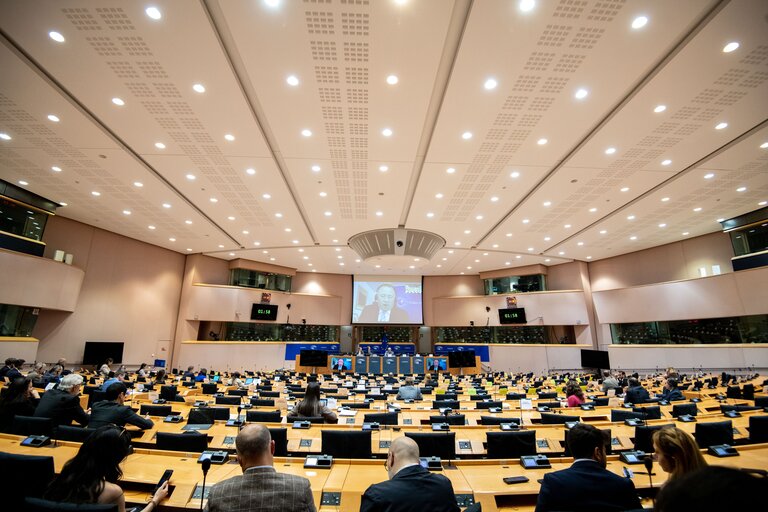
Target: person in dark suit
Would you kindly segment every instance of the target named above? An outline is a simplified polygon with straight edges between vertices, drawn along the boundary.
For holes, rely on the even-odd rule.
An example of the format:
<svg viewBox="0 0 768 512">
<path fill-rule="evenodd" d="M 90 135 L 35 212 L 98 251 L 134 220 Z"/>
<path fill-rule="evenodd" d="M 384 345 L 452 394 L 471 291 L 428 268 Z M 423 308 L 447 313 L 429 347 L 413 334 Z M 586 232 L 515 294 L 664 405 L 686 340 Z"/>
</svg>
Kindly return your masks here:
<svg viewBox="0 0 768 512">
<path fill-rule="evenodd" d="M 431 365 L 430 366 L 429 370 L 437 372 L 440 371 L 440 363 L 439 359 L 435 358 L 434 358 Z"/>
<path fill-rule="evenodd" d="M 244 474 L 216 483 L 211 489 L 205 510 L 209 512 L 220 512 L 240 510 L 258 510 L 262 512 L 315 512 L 315 506 L 309 480 L 299 476 L 276 472 L 273 466 L 273 457 L 275 446 L 268 429 L 262 425 L 250 424 L 242 429 L 235 440 L 237 459 Z"/>
<path fill-rule="evenodd" d="M 14 416 L 33 416 L 35 411 L 35 403 L 34 399 L 37 395 L 32 386 L 32 382 L 30 378 L 17 378 L 4 388 L 4 392 L 0 397 L 0 432 L 8 432 L 13 422 Z"/>
<path fill-rule="evenodd" d="M 569 431 L 568 444 L 575 461 L 570 468 L 545 474 L 540 490 L 535 512 L 541 512 L 565 510 L 581 512 L 619 511 L 642 508 L 632 480 L 619 476 L 606 469 L 606 446 L 610 442 L 602 431 L 589 424 L 580 423 Z"/>
<path fill-rule="evenodd" d="M 677 401 L 685 399 L 682 393 L 678 388 L 678 383 L 677 379 L 673 378 L 668 378 L 665 385 L 662 394 L 658 397 L 663 400 L 672 401 Z"/>
<path fill-rule="evenodd" d="M 647 390 L 643 388 L 638 379 L 633 377 L 628 379 L 628 388 L 625 394 L 624 403 L 641 404 L 650 401 L 650 396 Z"/>
<path fill-rule="evenodd" d="M 94 403 L 91 408 L 91 413 L 88 428 L 93 429 L 112 424 L 122 427 L 128 424 L 134 425 L 143 430 L 151 428 L 155 425 L 149 417 L 143 418 L 137 414 L 129 407 L 124 405 L 127 389 L 126 385 L 121 382 L 115 382 L 108 387 L 106 391 L 105 400 Z"/>
<path fill-rule="evenodd" d="M 450 480 L 444 476 L 431 473 L 419 464 L 419 446 L 410 438 L 403 436 L 392 441 L 385 465 L 390 480 L 369 486 L 361 498 L 360 512 L 458 512 L 459 509 Z"/>
<path fill-rule="evenodd" d="M 360 323 L 410 323 L 410 318 L 407 312 L 396 305 L 396 292 L 394 286 L 388 283 L 380 284 L 377 289 L 373 303 L 364 307 L 357 321 Z"/>
<path fill-rule="evenodd" d="M 57 388 L 45 392 L 42 397 L 35 411 L 35 417 L 40 417 L 49 418 L 53 420 L 54 425 L 70 425 L 73 420 L 83 426 L 87 425 L 89 421 L 89 417 L 80 405 L 79 394 L 84 379 L 78 374 L 70 374 L 63 377 Z"/>
<path fill-rule="evenodd" d="M 334 369 L 340 371 L 344 370 L 344 361 L 342 358 L 338 358 L 335 366 Z"/>
</svg>

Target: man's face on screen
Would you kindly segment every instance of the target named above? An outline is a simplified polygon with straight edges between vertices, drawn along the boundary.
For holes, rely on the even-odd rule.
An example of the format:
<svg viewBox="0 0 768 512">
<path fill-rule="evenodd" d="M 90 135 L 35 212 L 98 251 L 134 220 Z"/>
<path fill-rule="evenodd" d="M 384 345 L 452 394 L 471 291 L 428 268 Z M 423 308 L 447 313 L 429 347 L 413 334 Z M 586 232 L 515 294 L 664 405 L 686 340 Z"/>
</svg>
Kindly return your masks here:
<svg viewBox="0 0 768 512">
<path fill-rule="evenodd" d="M 389 311 L 393 308 L 395 301 L 396 296 L 393 288 L 389 287 L 382 287 L 377 294 L 377 301 L 380 309 L 385 311 Z"/>
</svg>

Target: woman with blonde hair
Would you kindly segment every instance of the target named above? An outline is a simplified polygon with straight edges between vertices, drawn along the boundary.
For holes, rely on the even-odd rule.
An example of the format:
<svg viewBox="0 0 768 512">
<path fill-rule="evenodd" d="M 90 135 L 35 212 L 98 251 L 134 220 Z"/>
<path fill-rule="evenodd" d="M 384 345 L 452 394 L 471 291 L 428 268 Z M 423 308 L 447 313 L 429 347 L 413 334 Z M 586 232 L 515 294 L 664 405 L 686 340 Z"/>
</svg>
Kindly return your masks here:
<svg viewBox="0 0 768 512">
<path fill-rule="evenodd" d="M 668 481 L 676 479 L 686 474 L 707 466 L 696 442 L 690 434 L 676 427 L 667 427 L 654 432 L 652 439 L 656 457 L 662 469 L 670 475 Z"/>
</svg>

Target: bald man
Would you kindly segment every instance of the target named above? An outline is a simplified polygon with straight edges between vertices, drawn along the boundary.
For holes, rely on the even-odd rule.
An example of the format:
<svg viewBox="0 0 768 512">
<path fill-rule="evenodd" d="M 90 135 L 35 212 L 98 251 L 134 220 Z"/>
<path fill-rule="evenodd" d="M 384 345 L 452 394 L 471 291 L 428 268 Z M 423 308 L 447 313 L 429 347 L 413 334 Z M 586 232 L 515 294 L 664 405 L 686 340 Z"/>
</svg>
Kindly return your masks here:
<svg viewBox="0 0 768 512">
<path fill-rule="evenodd" d="M 385 465 L 389 476 L 389 481 L 371 485 L 362 496 L 360 512 L 460 512 L 450 480 L 441 475 L 433 474 L 419 465 L 419 447 L 413 439 L 403 436 L 392 441 Z"/>
<path fill-rule="evenodd" d="M 208 512 L 237 512 L 241 511 L 278 512 L 316 512 L 309 480 L 305 478 L 293 475 L 276 472 L 273 466 L 273 457 L 275 446 L 268 429 L 262 425 L 250 424 L 242 429 L 236 439 L 237 458 L 244 475 L 233 477 L 218 483 L 211 488 L 206 507 Z"/>
</svg>

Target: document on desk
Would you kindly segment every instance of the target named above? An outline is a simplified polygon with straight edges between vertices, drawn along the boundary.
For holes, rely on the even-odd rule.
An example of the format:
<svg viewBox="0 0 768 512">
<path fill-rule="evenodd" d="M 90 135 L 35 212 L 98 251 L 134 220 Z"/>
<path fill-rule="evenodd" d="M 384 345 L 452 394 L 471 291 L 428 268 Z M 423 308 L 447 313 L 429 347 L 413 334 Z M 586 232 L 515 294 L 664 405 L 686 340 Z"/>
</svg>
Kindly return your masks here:
<svg viewBox="0 0 768 512">
<path fill-rule="evenodd" d="M 354 409 L 343 409 L 338 412 L 339 417 L 340 416 L 345 417 L 353 417 L 356 415 L 357 411 Z"/>
</svg>

